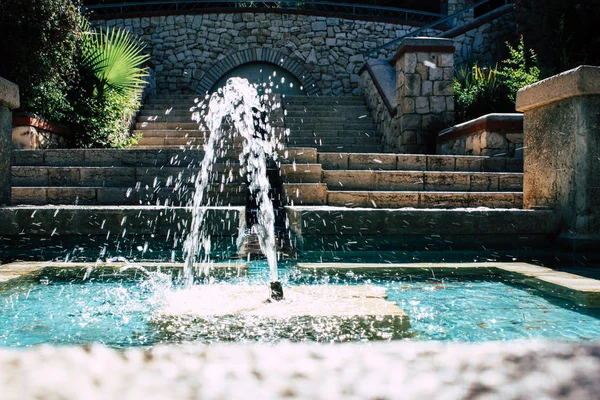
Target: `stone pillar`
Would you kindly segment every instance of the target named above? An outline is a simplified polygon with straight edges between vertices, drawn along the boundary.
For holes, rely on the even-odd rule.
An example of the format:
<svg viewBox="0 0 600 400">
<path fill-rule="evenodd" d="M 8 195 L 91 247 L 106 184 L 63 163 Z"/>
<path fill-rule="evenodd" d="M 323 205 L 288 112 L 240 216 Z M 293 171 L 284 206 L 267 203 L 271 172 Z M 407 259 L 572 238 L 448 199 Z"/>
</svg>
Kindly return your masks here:
<svg viewBox="0 0 600 400">
<path fill-rule="evenodd" d="M 453 91 L 454 57 L 454 48 L 452 39 L 445 39 L 416 37 L 403 40 L 393 60 L 396 68 L 396 88 L 398 109 L 397 114 L 400 121 L 400 132 L 395 146 L 401 153 L 434 153 L 437 133 L 453 124 L 454 118 L 454 95 Z"/>
<path fill-rule="evenodd" d="M 0 77 L 0 205 L 9 205 L 10 201 L 11 183 L 10 185 L 11 165 L 12 137 L 12 111 L 20 106 L 19 97 L 19 90 L 17 85 L 5 79 Z"/>
<path fill-rule="evenodd" d="M 591 238 L 596 244 L 600 238 L 600 67 L 581 66 L 522 89 L 518 92 L 516 106 L 517 110 L 524 113 L 524 207 L 528 209 L 541 208 L 554 208 L 561 218 L 561 237 L 575 240 Z"/>
</svg>

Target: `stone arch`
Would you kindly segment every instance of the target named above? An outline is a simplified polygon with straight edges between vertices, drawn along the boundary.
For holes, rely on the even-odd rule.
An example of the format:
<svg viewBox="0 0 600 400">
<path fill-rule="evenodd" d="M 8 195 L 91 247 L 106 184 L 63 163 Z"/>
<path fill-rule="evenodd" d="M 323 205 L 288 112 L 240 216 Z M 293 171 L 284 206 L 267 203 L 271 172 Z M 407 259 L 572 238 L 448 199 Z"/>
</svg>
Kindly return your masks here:
<svg viewBox="0 0 600 400">
<path fill-rule="evenodd" d="M 316 81 L 307 69 L 302 65 L 288 56 L 278 51 L 268 48 L 249 48 L 229 55 L 216 63 L 201 77 L 196 88 L 196 92 L 203 94 L 211 90 L 216 83 L 226 74 L 230 71 L 245 64 L 257 62 L 262 62 L 274 64 L 286 70 L 300 81 L 308 95 L 317 95 L 320 91 Z"/>
</svg>

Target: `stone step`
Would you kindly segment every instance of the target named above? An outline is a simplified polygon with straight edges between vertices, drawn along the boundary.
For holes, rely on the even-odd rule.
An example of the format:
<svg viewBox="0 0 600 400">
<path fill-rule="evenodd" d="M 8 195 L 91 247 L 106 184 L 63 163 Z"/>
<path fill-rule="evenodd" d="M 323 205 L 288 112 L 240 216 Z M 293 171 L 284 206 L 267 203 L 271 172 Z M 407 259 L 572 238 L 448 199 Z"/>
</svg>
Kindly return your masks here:
<svg viewBox="0 0 600 400">
<path fill-rule="evenodd" d="M 184 166 L 200 163 L 204 156 L 204 150 L 179 150 L 167 149 L 143 150 L 135 149 L 60 149 L 38 150 L 16 150 L 12 151 L 13 166 L 68 166 L 72 167 L 83 166 L 93 167 L 98 166 L 128 167 L 135 166 Z"/>
<path fill-rule="evenodd" d="M 300 116 L 316 113 L 315 115 L 328 115 L 342 113 L 347 113 L 351 115 L 357 115 L 359 116 L 368 114 L 366 104 L 330 104 L 327 103 L 323 104 L 288 104 L 284 105 L 284 113 Z"/>
<path fill-rule="evenodd" d="M 166 122 L 144 122 L 140 123 L 136 123 L 135 130 L 196 130 L 200 130 L 200 124 L 193 122 L 180 122 L 176 123 Z"/>
<path fill-rule="evenodd" d="M 347 123 L 367 124 L 372 125 L 374 121 L 368 116 L 357 116 L 345 114 L 341 114 L 337 116 L 313 116 L 312 113 L 306 116 L 291 116 L 288 114 L 285 119 L 287 126 L 291 124 L 301 124 L 306 125 L 324 123 L 330 123 L 334 124 Z"/>
<path fill-rule="evenodd" d="M 374 132 L 374 125 L 370 122 L 345 122 L 333 124 L 321 123 L 322 122 L 310 123 L 306 123 L 290 122 L 292 123 L 286 121 L 285 127 L 292 131 L 299 130 L 304 131 L 309 130 L 319 132 L 322 130 L 363 130 L 369 132 Z"/>
<path fill-rule="evenodd" d="M 296 183 L 320 183 L 322 179 L 322 169 L 320 164 L 295 164 L 282 164 L 280 167 L 280 172 L 283 182 Z"/>
<path fill-rule="evenodd" d="M 187 137 L 208 137 L 210 134 L 210 132 L 205 130 L 133 130 L 132 133 L 135 134 L 143 135 L 144 138 L 155 137 L 178 137 L 182 138 Z"/>
<path fill-rule="evenodd" d="M 198 129 L 200 127 L 200 123 L 189 116 L 184 115 L 180 116 L 164 115 L 166 116 L 138 116 L 136 120 L 136 125 L 147 123 L 159 122 L 174 123 L 193 123 L 197 124 Z M 276 127 L 284 127 L 284 120 L 275 118 L 268 121 L 271 127 Z"/>
<path fill-rule="evenodd" d="M 365 104 L 364 99 L 360 96 L 287 96 L 282 99 L 282 103 L 285 105 L 293 104 L 291 105 L 303 105 L 307 104 L 311 105 L 320 104 L 328 104 L 335 105 L 342 104 L 363 105 Z"/>
<path fill-rule="evenodd" d="M 497 157 L 462 156 L 415 155 L 384 153 L 369 153 L 327 152 L 318 152 L 318 162 L 322 165 L 324 170 L 393 170 L 416 171 L 452 171 L 495 172 L 523 172 L 523 161 L 517 159 Z"/>
<path fill-rule="evenodd" d="M 328 190 L 327 204 L 331 206 L 348 207 L 383 208 L 402 208 L 406 207 L 417 208 L 474 208 L 478 207 L 497 208 L 523 208 L 523 197 L 521 192 L 436 192 L 408 191 L 404 192 L 392 191 L 336 191 Z"/>
<path fill-rule="evenodd" d="M 342 191 L 366 190 L 373 191 L 441 191 L 464 192 L 505 192 L 522 191 L 523 183 L 523 174 L 519 173 L 461 172 L 382 171 L 372 170 L 342 170 L 336 171 L 324 170 L 322 182 L 327 184 L 329 190 Z"/>
<path fill-rule="evenodd" d="M 322 152 L 335 152 L 358 153 L 373 153 L 377 152 L 381 150 L 381 145 L 325 145 L 309 144 L 313 147 L 317 149 L 319 153 Z M 287 143 L 286 145 L 289 149 L 298 146 L 308 146 L 308 144 L 304 145 L 296 145 L 292 143 Z"/>
<path fill-rule="evenodd" d="M 127 187 L 22 187 L 12 186 L 11 191 L 11 205 L 44 205 L 48 204 L 61 205 L 164 205 L 185 206 L 189 204 L 193 197 L 193 190 L 182 190 L 169 187 L 165 188 L 142 188 L 138 189 Z M 221 191 L 218 185 L 209 191 L 207 198 L 211 199 L 210 205 L 215 206 L 238 205 L 247 205 L 246 185 L 240 185 L 236 191 Z"/>
<path fill-rule="evenodd" d="M 393 208 L 411 207 L 416 208 L 454 208 L 477 207 L 500 208 L 522 208 L 523 196 L 522 192 L 469 192 L 441 191 L 437 192 L 429 191 L 376 191 L 372 190 L 356 191 L 341 191 L 329 190 L 326 183 L 285 183 L 283 187 L 285 200 L 287 205 L 324 205 L 344 207 Z"/>
<path fill-rule="evenodd" d="M 310 257 L 313 253 L 318 261 L 324 254 L 343 255 L 356 250 L 363 258 L 370 251 L 378 258 L 385 250 L 401 255 L 408 250 L 412 261 L 418 260 L 429 261 L 467 256 L 472 261 L 481 255 L 483 261 L 498 257 L 497 251 L 502 251 L 509 259 L 520 256 L 527 249 L 538 249 L 558 232 L 558 220 L 552 210 L 486 209 L 381 209 L 311 206 L 287 206 L 286 211 L 289 223 L 290 238 L 302 257 Z"/>
<path fill-rule="evenodd" d="M 206 145 L 207 141 L 203 136 L 198 137 L 194 136 L 190 137 L 174 137 L 143 137 L 139 140 L 137 144 L 143 146 L 160 146 L 164 145 L 193 146 L 201 146 Z"/>
<path fill-rule="evenodd" d="M 0 236 L 4 237 L 22 235 L 23 230 L 28 233 L 27 238 L 48 237 L 54 234 L 59 237 L 63 235 L 74 237 L 88 236 L 92 237 L 99 236 L 106 238 L 108 231 L 113 235 L 119 235 L 125 228 L 127 234 L 148 235 L 157 235 L 162 241 L 189 226 L 191 219 L 191 212 L 189 208 L 129 205 L 125 206 L 38 206 L 0 207 Z M 207 207 L 205 216 L 208 226 L 215 226 L 212 236 L 228 236 L 237 237 L 245 228 L 245 205 L 236 207 Z"/>
<path fill-rule="evenodd" d="M 342 138 L 338 137 L 325 137 L 321 138 L 317 137 L 298 137 L 292 135 L 285 140 L 286 145 L 316 146 L 349 146 L 353 145 L 376 146 L 381 146 L 379 138 L 374 138 L 362 136 Z"/>
<path fill-rule="evenodd" d="M 22 167 L 17 166 L 11 168 L 11 178 L 13 186 L 30 187 L 40 186 L 119 187 L 132 187 L 148 185 L 152 187 L 171 187 L 176 185 L 193 186 L 194 180 L 200 169 L 187 167 L 42 167 L 38 166 Z M 240 176 L 240 164 L 227 165 L 218 163 L 213 165 L 213 179 L 218 182 L 224 179 L 228 186 L 241 184 L 245 182 L 245 178 Z"/>
<path fill-rule="evenodd" d="M 162 109 L 158 109 L 144 106 L 139 112 L 138 117 L 154 117 L 158 118 L 169 117 L 183 117 L 188 118 L 191 120 L 193 112 L 188 109 L 173 109 L 169 111 Z"/>
</svg>

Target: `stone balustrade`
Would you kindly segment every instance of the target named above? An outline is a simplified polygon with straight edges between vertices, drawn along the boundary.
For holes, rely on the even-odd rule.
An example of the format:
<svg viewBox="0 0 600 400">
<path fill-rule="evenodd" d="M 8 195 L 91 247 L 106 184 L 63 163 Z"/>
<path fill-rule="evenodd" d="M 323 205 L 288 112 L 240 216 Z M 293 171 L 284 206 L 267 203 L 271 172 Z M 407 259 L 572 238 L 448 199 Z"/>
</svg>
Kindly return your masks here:
<svg viewBox="0 0 600 400">
<path fill-rule="evenodd" d="M 517 113 L 503 114 L 495 113 L 485 115 L 476 119 L 459 124 L 444 130 L 438 135 L 437 154 L 452 155 L 493 156 L 523 159 L 523 115 Z"/>
<path fill-rule="evenodd" d="M 368 63 L 361 71 L 361 89 L 365 95 L 368 106 L 380 132 L 384 139 L 385 150 L 403 153 L 433 153 L 435 149 L 435 138 L 440 130 L 453 123 L 454 115 L 453 79 L 454 75 L 454 48 L 452 40 L 444 39 L 419 37 L 403 39 L 395 56 L 389 62 L 381 61 Z M 389 78 L 391 73 L 396 73 L 396 80 Z M 395 88 L 395 102 L 390 97 Z"/>
<path fill-rule="evenodd" d="M 588 245 L 596 248 L 600 242 L 600 163 L 598 159 L 600 151 L 600 67 L 590 66 L 581 66 L 522 89 L 518 92 L 516 106 L 517 110 L 524 113 L 524 207 L 529 209 L 542 208 L 553 208 L 561 218 L 561 235 L 569 245 L 581 250 Z"/>
</svg>

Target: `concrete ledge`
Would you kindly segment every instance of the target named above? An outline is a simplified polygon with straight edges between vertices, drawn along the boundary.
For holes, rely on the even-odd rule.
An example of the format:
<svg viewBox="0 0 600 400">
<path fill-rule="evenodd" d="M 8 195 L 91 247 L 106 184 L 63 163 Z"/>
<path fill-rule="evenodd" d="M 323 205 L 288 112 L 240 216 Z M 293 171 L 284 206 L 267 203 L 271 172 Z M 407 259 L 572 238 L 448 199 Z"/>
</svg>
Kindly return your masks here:
<svg viewBox="0 0 600 400">
<path fill-rule="evenodd" d="M 534 84 L 521 89 L 517 93 L 516 107 L 517 111 L 523 112 L 570 97 L 593 95 L 600 95 L 600 67 L 592 66 L 581 66 L 576 68 L 538 82 Z"/>
<path fill-rule="evenodd" d="M 266 345 L 242 343 L 204 346 L 163 346 L 122 350 L 99 346 L 83 347 L 42 346 L 27 350 L 0 349 L 0 392 L 5 400 L 44 398 L 59 398 L 64 400 L 91 399 L 172 399 L 243 399 L 254 393 L 265 399 L 293 398 L 301 400 L 362 399 L 490 399 L 593 399 L 598 397 L 600 369 L 600 343 L 585 344 L 527 341 L 523 342 L 489 342 L 476 344 L 395 342 L 384 343 L 325 345 L 284 343 L 276 345 Z"/>
<path fill-rule="evenodd" d="M 17 85 L 1 77 L 0 78 L 0 106 L 3 106 L 12 110 L 19 108 L 20 104 L 19 89 Z"/>
<path fill-rule="evenodd" d="M 298 269 L 315 273 L 319 272 L 332 273 L 343 273 L 350 272 L 371 273 L 379 271 L 391 271 L 411 273 L 421 271 L 429 275 L 433 272 L 438 277 L 445 274 L 450 276 L 467 275 L 498 274 L 502 276 L 515 277 L 518 282 L 537 289 L 547 294 L 565 299 L 585 308 L 600 308 L 600 280 L 583 277 L 527 263 L 421 263 L 381 264 L 347 263 L 301 263 L 297 265 Z"/>
<path fill-rule="evenodd" d="M 65 278 L 81 280 L 86 280 L 92 278 L 124 278 L 129 277 L 133 278 L 146 275 L 150 272 L 160 271 L 164 273 L 176 274 L 181 273 L 184 267 L 184 263 L 158 262 L 145 262 L 140 262 L 47 262 L 17 262 L 0 265 L 0 285 L 19 281 L 24 278 L 39 275 L 49 271 L 60 278 Z M 248 263 L 224 262 L 211 263 L 210 268 L 210 276 L 239 276 L 248 274 Z"/>
<path fill-rule="evenodd" d="M 140 234 L 171 235 L 184 229 L 191 221 L 191 209 L 183 207 L 129 206 L 19 206 L 0 208 L 0 236 L 39 236 L 50 237 L 56 235 L 81 236 L 88 235 L 103 235 Z M 214 236 L 237 236 L 245 227 L 245 206 L 236 207 L 207 207 L 206 224 L 212 228 Z"/>
</svg>

